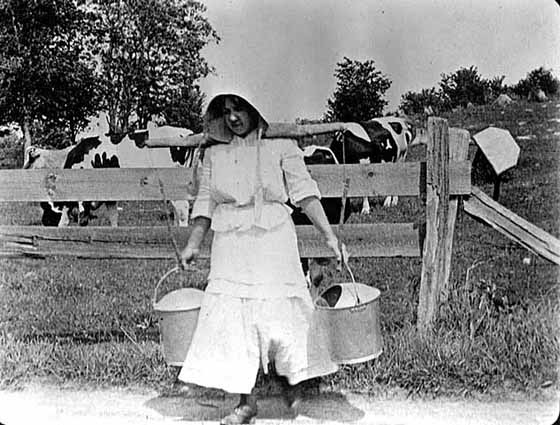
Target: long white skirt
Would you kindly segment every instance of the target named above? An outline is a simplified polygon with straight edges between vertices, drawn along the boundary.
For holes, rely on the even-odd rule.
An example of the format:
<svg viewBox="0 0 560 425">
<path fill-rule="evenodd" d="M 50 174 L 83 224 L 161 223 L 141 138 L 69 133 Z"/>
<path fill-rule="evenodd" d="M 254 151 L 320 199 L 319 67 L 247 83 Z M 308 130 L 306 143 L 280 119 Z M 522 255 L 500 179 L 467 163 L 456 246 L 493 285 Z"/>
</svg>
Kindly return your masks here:
<svg viewBox="0 0 560 425">
<path fill-rule="evenodd" d="M 249 394 L 254 386 L 260 365 L 266 373 L 270 362 L 274 362 L 275 369 L 278 374 L 286 377 L 291 385 L 311 378 L 333 373 L 339 368 L 329 357 L 326 332 L 315 319 L 314 310 L 311 303 L 300 298 L 246 299 L 224 295 L 207 293 L 203 299 L 197 327 L 191 345 L 179 376 L 182 381 L 208 387 L 219 388 L 232 393 Z"/>
<path fill-rule="evenodd" d="M 259 367 L 267 373 L 269 362 L 273 362 L 277 373 L 286 377 L 291 384 L 315 377 L 335 372 L 339 367 L 331 361 L 326 332 L 315 319 L 314 308 L 301 268 L 294 225 L 290 219 L 273 228 L 265 230 L 254 228 L 243 231 L 215 232 L 212 248 L 211 269 L 209 281 L 201 307 L 197 326 L 185 361 L 179 376 L 181 380 L 203 386 L 217 388 L 234 393 L 249 394 L 254 386 Z"/>
</svg>

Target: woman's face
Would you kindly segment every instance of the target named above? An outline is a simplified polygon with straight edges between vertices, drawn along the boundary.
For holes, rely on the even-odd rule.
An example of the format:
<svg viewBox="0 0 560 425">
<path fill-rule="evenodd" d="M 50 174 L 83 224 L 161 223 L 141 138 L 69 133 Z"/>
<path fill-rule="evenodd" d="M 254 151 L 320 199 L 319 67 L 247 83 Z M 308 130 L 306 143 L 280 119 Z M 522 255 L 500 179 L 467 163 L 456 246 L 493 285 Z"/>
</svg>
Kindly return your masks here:
<svg viewBox="0 0 560 425">
<path fill-rule="evenodd" d="M 224 107 L 224 114 L 227 127 L 236 135 L 242 137 L 246 136 L 249 132 L 253 130 L 255 126 L 255 120 L 251 110 L 244 106 L 243 102 L 235 102 L 233 98 L 225 98 Z"/>
</svg>

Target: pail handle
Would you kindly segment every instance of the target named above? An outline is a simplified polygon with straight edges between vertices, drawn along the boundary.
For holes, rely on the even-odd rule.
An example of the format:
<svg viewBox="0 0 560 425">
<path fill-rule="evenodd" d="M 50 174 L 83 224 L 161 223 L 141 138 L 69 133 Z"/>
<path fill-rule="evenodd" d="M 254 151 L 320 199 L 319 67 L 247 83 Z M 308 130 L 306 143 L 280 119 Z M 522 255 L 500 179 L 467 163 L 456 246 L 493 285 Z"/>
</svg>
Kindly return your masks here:
<svg viewBox="0 0 560 425">
<path fill-rule="evenodd" d="M 157 283 L 154 289 L 153 300 L 153 304 L 154 306 L 157 302 L 158 296 L 158 290 L 161 284 L 172 274 L 180 270 L 180 269 L 194 271 L 198 271 L 198 269 L 196 268 L 183 268 L 179 266 L 175 266 L 172 268 L 164 273 Z"/>
<path fill-rule="evenodd" d="M 360 299 L 358 295 L 358 291 L 356 285 L 355 279 L 346 257 L 343 252 L 345 252 L 342 241 L 340 239 L 342 236 L 344 224 L 345 207 L 347 199 L 347 195 L 350 183 L 350 179 L 346 175 L 346 167 L 347 166 L 343 165 L 343 172 L 344 180 L 342 197 L 341 202 L 341 208 L 339 222 L 338 226 L 339 240 L 339 248 L 341 255 L 341 259 L 346 269 L 350 275 L 352 281 L 352 285 L 356 302 L 355 306 L 360 304 Z M 344 141 L 342 142 L 343 148 L 343 164 L 346 164 L 345 157 L 345 146 Z"/>
<path fill-rule="evenodd" d="M 351 278 L 352 282 L 352 286 L 356 302 L 355 306 L 360 304 L 361 302 L 359 297 L 355 279 L 346 257 L 344 254 L 344 252 L 341 247 L 342 264 L 343 263 Z"/>
<path fill-rule="evenodd" d="M 175 266 L 162 275 L 162 276 L 157 283 L 154 290 L 153 300 L 153 304 L 154 306 L 157 302 L 158 288 L 159 290 L 160 285 L 164 282 L 167 277 L 176 272 L 179 270 L 179 266 Z"/>
</svg>

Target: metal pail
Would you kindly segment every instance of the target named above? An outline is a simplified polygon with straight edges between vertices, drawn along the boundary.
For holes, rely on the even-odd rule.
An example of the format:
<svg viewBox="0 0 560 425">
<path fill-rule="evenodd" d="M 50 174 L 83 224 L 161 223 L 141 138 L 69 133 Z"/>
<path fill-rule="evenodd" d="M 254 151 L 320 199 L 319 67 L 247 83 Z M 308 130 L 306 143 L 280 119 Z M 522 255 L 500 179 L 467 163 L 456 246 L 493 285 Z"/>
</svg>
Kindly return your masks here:
<svg viewBox="0 0 560 425">
<path fill-rule="evenodd" d="M 380 328 L 379 315 L 379 301 L 380 291 L 376 288 L 364 284 L 352 282 L 334 284 L 322 292 L 315 302 L 316 313 L 320 321 L 327 330 L 331 357 L 334 362 L 341 364 L 351 364 L 363 362 L 376 358 L 382 353 L 383 342 Z"/>
<path fill-rule="evenodd" d="M 158 289 L 162 282 L 170 275 L 178 270 L 177 266 L 164 274 L 157 284 L 154 291 L 153 306 L 159 325 L 160 335 L 160 340 L 163 347 L 164 356 L 167 364 L 173 366 L 182 366 L 187 354 L 197 322 L 204 291 L 193 288 L 184 288 L 172 291 L 163 296 L 158 302 L 157 295 Z"/>
</svg>

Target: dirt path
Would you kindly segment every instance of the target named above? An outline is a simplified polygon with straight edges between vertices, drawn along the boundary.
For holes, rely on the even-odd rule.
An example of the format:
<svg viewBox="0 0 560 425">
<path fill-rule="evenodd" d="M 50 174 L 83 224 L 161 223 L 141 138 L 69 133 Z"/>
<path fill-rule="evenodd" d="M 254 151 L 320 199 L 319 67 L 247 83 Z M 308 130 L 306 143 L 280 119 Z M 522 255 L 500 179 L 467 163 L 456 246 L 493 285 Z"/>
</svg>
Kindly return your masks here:
<svg viewBox="0 0 560 425">
<path fill-rule="evenodd" d="M 324 393 L 305 400 L 301 403 L 297 416 L 290 414 L 279 398 L 269 397 L 259 402 L 260 413 L 256 424 L 274 425 L 301 424 L 314 425 L 318 424 L 403 425 L 486 425 L 532 425 L 550 425 L 557 419 L 559 409 L 558 398 L 545 401 L 518 401 L 496 402 L 433 400 L 427 401 L 393 400 L 377 400 L 353 394 Z M 133 424 L 137 425 L 184 424 L 215 424 L 237 401 L 232 397 L 199 399 L 181 396 L 164 397 L 153 391 L 116 389 L 83 391 L 67 390 L 45 386 L 33 386 L 21 391 L 0 391 L 0 422 L 4 425 L 40 424 L 45 425 Z"/>
</svg>

